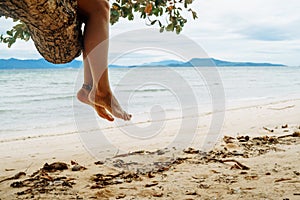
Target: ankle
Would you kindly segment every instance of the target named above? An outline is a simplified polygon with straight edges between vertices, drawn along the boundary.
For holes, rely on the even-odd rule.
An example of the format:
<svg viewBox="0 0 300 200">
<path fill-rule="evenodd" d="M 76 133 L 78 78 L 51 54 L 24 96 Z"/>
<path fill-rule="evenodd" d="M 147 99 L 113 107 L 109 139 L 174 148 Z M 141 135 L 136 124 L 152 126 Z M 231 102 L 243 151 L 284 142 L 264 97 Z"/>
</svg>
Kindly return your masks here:
<svg viewBox="0 0 300 200">
<path fill-rule="evenodd" d="M 107 97 L 112 95 L 112 92 L 110 88 L 108 87 L 95 87 L 95 90 L 93 87 L 93 91 L 94 91 L 96 96 L 101 97 Z"/>
<path fill-rule="evenodd" d="M 82 88 L 88 91 L 91 91 L 93 86 L 89 84 L 85 84 L 85 82 L 82 86 Z"/>
<path fill-rule="evenodd" d="M 100 89 L 96 91 L 97 95 L 100 97 L 107 97 L 112 96 L 112 93 L 110 89 Z"/>
</svg>

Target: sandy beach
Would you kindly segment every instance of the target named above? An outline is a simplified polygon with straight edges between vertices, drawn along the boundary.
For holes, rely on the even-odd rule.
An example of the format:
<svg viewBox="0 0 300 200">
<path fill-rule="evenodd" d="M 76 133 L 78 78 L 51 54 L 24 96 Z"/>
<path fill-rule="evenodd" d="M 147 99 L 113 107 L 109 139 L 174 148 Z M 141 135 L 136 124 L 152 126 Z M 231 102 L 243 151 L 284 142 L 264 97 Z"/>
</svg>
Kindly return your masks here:
<svg viewBox="0 0 300 200">
<path fill-rule="evenodd" d="M 0 199 L 126 199 L 292 199 L 300 199 L 300 117 L 300 99 L 291 99 L 287 100 L 268 100 L 243 103 L 229 105 L 226 110 L 224 124 L 218 141 L 211 150 L 204 152 L 201 148 L 201 136 L 197 133 L 206 132 L 211 114 L 199 116 L 201 123 L 189 148 L 184 150 L 173 148 L 159 149 L 154 140 L 149 145 L 134 143 L 129 144 L 125 153 L 115 152 L 113 157 L 95 157 L 88 153 L 79 135 L 75 133 L 66 135 L 55 135 L 9 140 L 1 140 L 0 145 Z M 119 143 L 127 143 L 123 139 L 119 139 Z M 175 124 L 182 119 L 178 119 L 171 122 Z M 160 138 L 159 144 L 167 138 Z M 117 137 L 119 132 L 115 132 L 113 137 Z"/>
</svg>

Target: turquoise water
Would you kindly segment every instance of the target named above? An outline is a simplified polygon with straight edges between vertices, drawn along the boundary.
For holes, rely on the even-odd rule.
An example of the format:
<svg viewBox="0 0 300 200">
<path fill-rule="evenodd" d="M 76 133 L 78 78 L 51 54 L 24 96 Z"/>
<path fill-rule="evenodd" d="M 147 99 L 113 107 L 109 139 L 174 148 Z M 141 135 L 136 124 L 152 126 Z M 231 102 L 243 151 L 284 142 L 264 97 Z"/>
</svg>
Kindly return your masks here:
<svg viewBox="0 0 300 200">
<path fill-rule="evenodd" d="M 217 69 L 220 80 L 211 79 L 209 84 L 206 80 L 211 78 L 192 68 L 172 68 L 167 70 L 160 68 L 142 68 L 143 74 L 139 75 L 137 70 L 134 74 L 134 69 L 110 69 L 111 84 L 122 104 L 128 111 L 134 115 L 136 121 L 149 121 L 148 114 L 156 108 L 162 109 L 167 112 L 179 112 L 186 107 L 192 108 L 196 106 L 200 107 L 199 112 L 206 112 L 210 111 L 212 102 L 211 89 L 221 84 L 224 88 L 225 99 L 225 103 L 246 101 L 258 99 L 279 99 L 300 98 L 300 67 L 226 67 Z M 42 70 L 36 69 L 34 70 L 0 70 L 0 82 L 1 86 L 0 91 L 1 95 L 0 102 L 0 141 L 10 139 L 31 136 L 73 133 L 77 131 L 76 125 L 74 121 L 74 111 L 77 105 L 83 106 L 77 102 L 75 96 L 77 90 L 81 83 L 82 69 L 52 69 Z M 171 73 L 178 75 L 181 79 L 172 79 Z M 107 126 L 115 126 L 99 119 L 99 123 L 103 123 Z M 190 100 L 195 97 L 197 103 Z M 85 109 L 91 109 L 87 105 Z M 164 82 L 168 79 L 168 83 Z"/>
</svg>

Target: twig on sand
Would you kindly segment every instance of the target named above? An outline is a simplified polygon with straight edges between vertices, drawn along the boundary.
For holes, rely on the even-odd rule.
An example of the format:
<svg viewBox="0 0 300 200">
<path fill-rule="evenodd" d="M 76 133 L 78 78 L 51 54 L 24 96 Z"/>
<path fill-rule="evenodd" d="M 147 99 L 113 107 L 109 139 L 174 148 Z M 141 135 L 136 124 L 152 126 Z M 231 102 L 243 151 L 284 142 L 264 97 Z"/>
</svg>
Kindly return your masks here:
<svg viewBox="0 0 300 200">
<path fill-rule="evenodd" d="M 281 178 L 274 181 L 276 183 L 286 181 L 293 180 L 290 178 Z"/>
<path fill-rule="evenodd" d="M 274 130 L 272 129 L 266 128 L 268 127 L 263 127 L 263 129 L 269 131 L 270 132 L 274 132 Z"/>
<path fill-rule="evenodd" d="M 213 160 L 221 163 L 232 162 L 236 163 L 239 168 L 243 170 L 249 170 L 250 168 L 243 164 L 238 161 L 237 161 L 233 159 L 222 160 L 216 159 L 211 159 L 209 160 Z"/>
<path fill-rule="evenodd" d="M 282 110 L 289 109 L 295 107 L 295 105 L 292 105 L 288 106 L 280 108 L 270 108 L 268 109 L 275 110 Z"/>
<path fill-rule="evenodd" d="M 20 172 L 15 175 L 11 177 L 1 180 L 0 179 L 0 183 L 5 182 L 3 181 L 14 180 L 19 179 L 21 177 L 26 175 L 26 173 L 24 172 Z"/>
<path fill-rule="evenodd" d="M 145 150 L 138 150 L 140 151 L 136 151 L 123 154 L 118 154 L 118 153 L 112 158 L 126 157 L 134 155 L 139 155 L 147 153 Z"/>
<path fill-rule="evenodd" d="M 282 138 L 291 137 L 300 137 L 300 132 L 294 132 L 293 134 L 283 135 L 284 136 L 279 136 L 278 139 Z"/>
</svg>

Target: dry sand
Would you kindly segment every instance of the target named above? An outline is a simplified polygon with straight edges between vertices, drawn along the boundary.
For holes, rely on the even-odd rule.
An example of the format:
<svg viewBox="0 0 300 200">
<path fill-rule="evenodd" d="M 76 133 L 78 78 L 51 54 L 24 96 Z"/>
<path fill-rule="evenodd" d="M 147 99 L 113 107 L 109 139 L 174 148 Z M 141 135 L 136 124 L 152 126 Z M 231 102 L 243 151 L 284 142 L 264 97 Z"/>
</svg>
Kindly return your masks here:
<svg viewBox="0 0 300 200">
<path fill-rule="evenodd" d="M 300 136 L 300 99 L 292 99 L 294 100 L 254 102 L 250 104 L 231 107 L 226 110 L 226 115 L 220 139 L 213 149 L 207 152 L 203 152 L 200 145 L 201 137 L 197 135 L 191 144 L 191 148 L 184 151 L 174 148 L 155 150 L 159 147 L 152 142 L 149 146 L 134 144 L 126 146 L 125 151 L 132 152 L 127 154 L 115 153 L 116 157 L 93 157 L 86 150 L 77 134 L 31 138 L 8 141 L 3 140 L 0 144 L 0 199 L 133 199 L 300 199 Z M 196 132 L 203 133 L 209 128 L 206 124 L 210 118 L 209 114 L 198 117 L 202 119 Z M 61 167 L 65 165 L 43 167 L 45 163 L 51 164 L 57 162 L 66 163 L 68 169 L 56 171 L 56 167 Z M 79 171 L 71 171 L 74 166 Z M 162 137 L 159 141 L 167 141 Z M 118 142 L 126 144 L 124 140 Z M 171 123 L 177 124 L 176 120 Z"/>
</svg>

